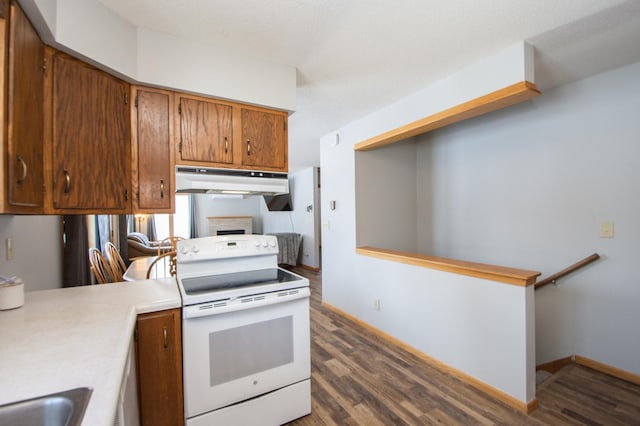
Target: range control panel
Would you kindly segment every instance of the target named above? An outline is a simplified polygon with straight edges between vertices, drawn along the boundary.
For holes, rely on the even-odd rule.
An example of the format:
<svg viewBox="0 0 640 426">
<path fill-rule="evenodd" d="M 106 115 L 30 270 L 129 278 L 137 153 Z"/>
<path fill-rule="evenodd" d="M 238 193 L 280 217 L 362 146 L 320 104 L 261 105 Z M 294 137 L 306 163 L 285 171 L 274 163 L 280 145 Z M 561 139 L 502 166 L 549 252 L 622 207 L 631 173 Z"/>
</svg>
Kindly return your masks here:
<svg viewBox="0 0 640 426">
<path fill-rule="evenodd" d="M 262 255 L 277 255 L 279 249 L 276 236 L 267 235 L 255 235 L 232 235 L 216 236 L 183 240 L 177 242 L 177 263 L 190 262 L 216 259 L 231 258 L 238 258 Z"/>
</svg>

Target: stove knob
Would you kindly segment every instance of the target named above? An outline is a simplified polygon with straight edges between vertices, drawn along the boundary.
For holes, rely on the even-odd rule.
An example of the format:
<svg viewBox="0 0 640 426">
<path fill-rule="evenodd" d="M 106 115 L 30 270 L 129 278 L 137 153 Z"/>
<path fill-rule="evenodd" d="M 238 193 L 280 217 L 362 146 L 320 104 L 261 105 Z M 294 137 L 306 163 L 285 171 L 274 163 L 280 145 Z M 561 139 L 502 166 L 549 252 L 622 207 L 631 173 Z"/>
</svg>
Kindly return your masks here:
<svg viewBox="0 0 640 426">
<path fill-rule="evenodd" d="M 262 245 L 262 246 L 266 248 L 267 246 L 268 248 L 268 242 L 267 240 L 263 240 Z"/>
<path fill-rule="evenodd" d="M 277 247 L 276 246 L 276 242 L 275 240 L 271 240 L 270 242 L 270 246 L 273 248 Z"/>
<path fill-rule="evenodd" d="M 198 253 L 200 250 L 199 246 L 195 245 L 191 248 L 191 251 L 194 253 Z"/>
<path fill-rule="evenodd" d="M 255 243 L 256 248 L 259 248 L 261 246 L 261 242 L 260 240 L 256 240 Z"/>
<path fill-rule="evenodd" d="M 189 248 L 186 246 L 182 246 L 181 250 L 182 254 L 187 254 L 189 252 Z"/>
</svg>

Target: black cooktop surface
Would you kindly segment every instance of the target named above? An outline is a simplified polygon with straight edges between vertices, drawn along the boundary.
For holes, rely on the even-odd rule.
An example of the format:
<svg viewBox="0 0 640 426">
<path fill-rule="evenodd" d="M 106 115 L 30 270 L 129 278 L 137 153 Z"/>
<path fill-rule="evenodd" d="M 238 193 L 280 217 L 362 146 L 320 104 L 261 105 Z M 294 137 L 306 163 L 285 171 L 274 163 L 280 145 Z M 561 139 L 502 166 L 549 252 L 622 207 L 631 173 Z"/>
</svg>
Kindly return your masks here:
<svg viewBox="0 0 640 426">
<path fill-rule="evenodd" d="M 181 280 L 184 290 L 187 295 L 195 295 L 245 287 L 290 282 L 301 280 L 299 277 L 279 268 L 246 271 L 213 275 L 208 275 L 200 277 L 185 278 Z"/>
</svg>

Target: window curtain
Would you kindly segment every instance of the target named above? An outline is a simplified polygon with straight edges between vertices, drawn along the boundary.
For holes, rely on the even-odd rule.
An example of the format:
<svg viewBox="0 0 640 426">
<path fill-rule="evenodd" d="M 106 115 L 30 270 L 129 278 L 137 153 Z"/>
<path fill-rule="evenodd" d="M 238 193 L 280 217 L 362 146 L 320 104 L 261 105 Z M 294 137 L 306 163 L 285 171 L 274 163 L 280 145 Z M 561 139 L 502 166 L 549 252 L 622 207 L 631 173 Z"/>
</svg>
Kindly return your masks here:
<svg viewBox="0 0 640 426">
<path fill-rule="evenodd" d="M 136 232 L 135 225 L 135 220 L 136 220 L 134 215 L 126 215 L 126 228 L 128 233 Z"/>
<path fill-rule="evenodd" d="M 119 242 L 120 242 L 119 246 L 119 250 L 122 258 L 127 266 L 130 264 L 129 260 L 128 249 L 128 241 L 127 237 L 128 231 L 127 219 L 127 215 L 118 215 L 118 226 Z"/>
<path fill-rule="evenodd" d="M 146 222 L 146 231 L 145 233 L 150 241 L 154 241 L 157 240 L 155 221 L 154 215 L 150 214 L 146 215 L 145 214 Z"/>
<path fill-rule="evenodd" d="M 196 194 L 191 193 L 189 196 L 189 216 L 190 224 L 189 238 L 197 238 L 198 233 L 197 232 L 197 201 Z"/>
<path fill-rule="evenodd" d="M 111 223 L 109 215 L 95 215 L 96 237 L 95 245 L 102 253 L 104 250 L 105 244 L 110 241 L 111 229 Z"/>
<path fill-rule="evenodd" d="M 87 216 L 83 215 L 66 215 L 62 217 L 63 224 L 62 228 L 63 250 L 63 274 L 62 281 L 63 287 L 69 287 L 87 285 L 91 284 L 91 277 L 88 256 L 89 245 L 88 240 Z"/>
</svg>

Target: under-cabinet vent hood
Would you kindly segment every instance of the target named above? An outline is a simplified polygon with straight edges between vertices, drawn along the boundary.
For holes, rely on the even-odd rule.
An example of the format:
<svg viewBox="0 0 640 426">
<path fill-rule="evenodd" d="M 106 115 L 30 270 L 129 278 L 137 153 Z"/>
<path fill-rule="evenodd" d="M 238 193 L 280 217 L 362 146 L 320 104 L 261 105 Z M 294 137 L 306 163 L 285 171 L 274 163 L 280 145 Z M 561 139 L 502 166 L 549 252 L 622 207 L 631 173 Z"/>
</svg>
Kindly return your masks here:
<svg viewBox="0 0 640 426">
<path fill-rule="evenodd" d="M 185 193 L 224 194 L 276 195 L 290 192 L 286 173 L 265 172 L 261 171 L 205 168 L 200 167 L 176 166 L 176 193 Z"/>
</svg>

